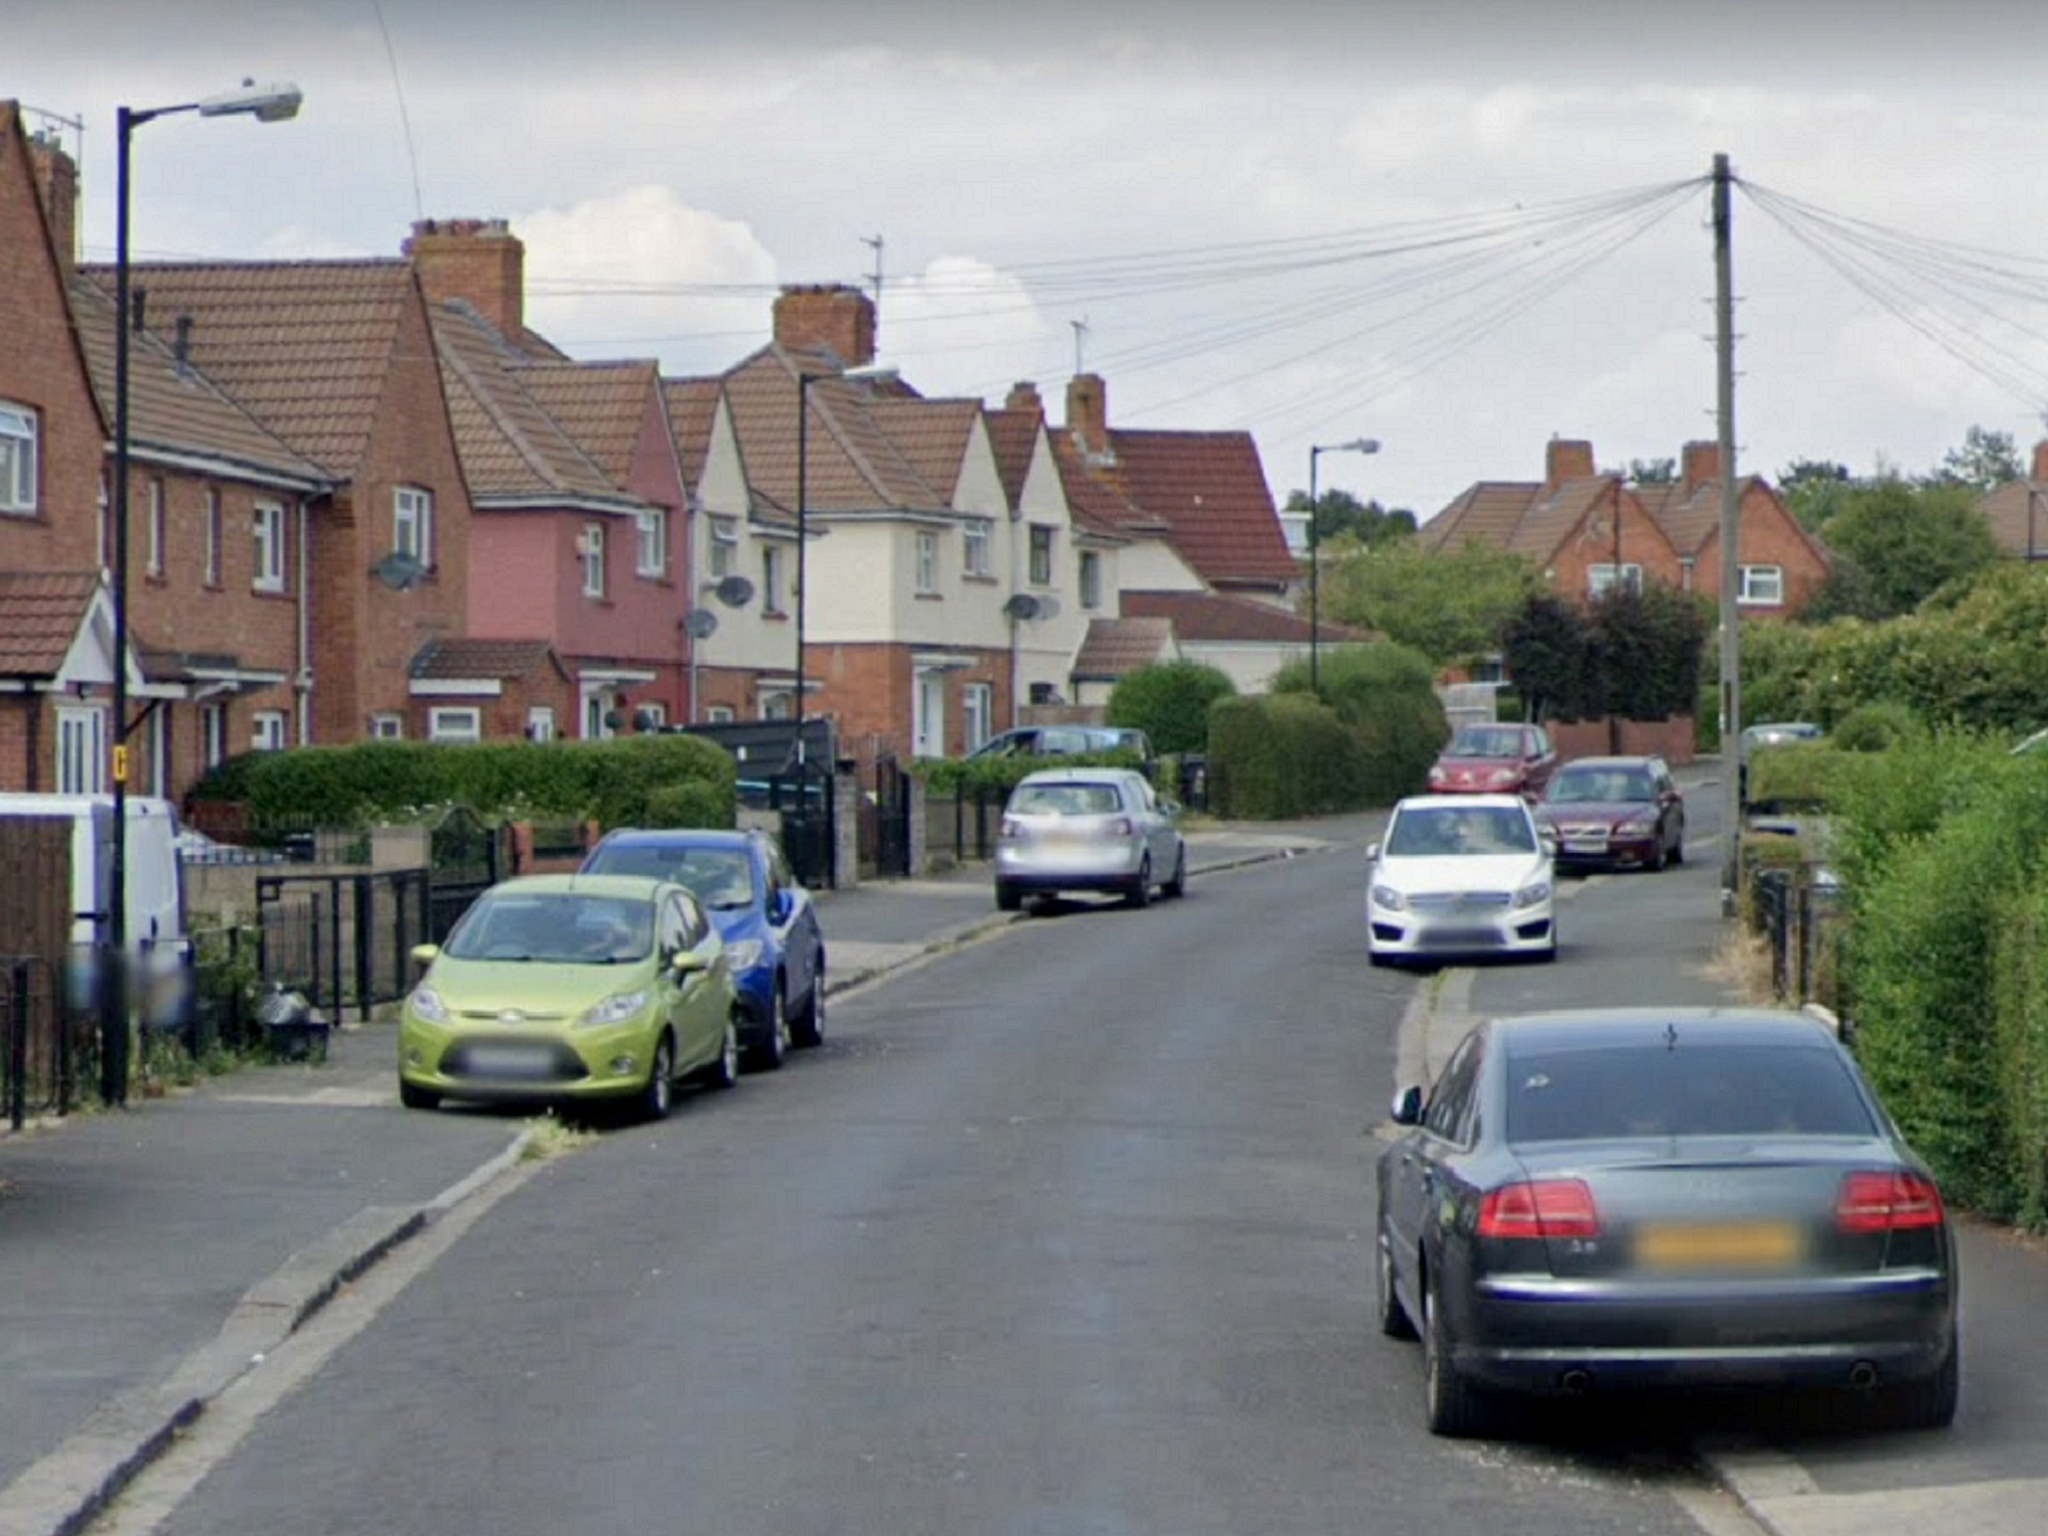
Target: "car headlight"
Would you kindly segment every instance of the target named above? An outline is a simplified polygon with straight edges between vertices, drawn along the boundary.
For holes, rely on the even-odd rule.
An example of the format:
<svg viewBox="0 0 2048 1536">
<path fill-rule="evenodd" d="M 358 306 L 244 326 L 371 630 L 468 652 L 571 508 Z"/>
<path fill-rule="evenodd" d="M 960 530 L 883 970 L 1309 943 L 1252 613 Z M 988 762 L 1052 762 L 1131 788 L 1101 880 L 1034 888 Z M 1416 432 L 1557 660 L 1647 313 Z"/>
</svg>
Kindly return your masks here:
<svg viewBox="0 0 2048 1536">
<path fill-rule="evenodd" d="M 1656 829 L 1656 816 L 1646 814 L 1631 817 L 1622 822 L 1617 829 L 1618 834 L 1625 836 L 1647 836 Z"/>
<path fill-rule="evenodd" d="M 1392 911 L 1405 911 L 1405 901 L 1401 893 L 1390 885 L 1376 884 L 1371 887 L 1370 895 L 1374 904 L 1384 909 Z"/>
<path fill-rule="evenodd" d="M 633 1017 L 645 1008 L 649 999 L 649 992 L 643 988 L 610 997 L 586 1010 L 577 1022 L 581 1025 L 598 1026 L 618 1024 Z"/>
<path fill-rule="evenodd" d="M 1519 909 L 1537 905 L 1549 899 L 1552 893 L 1552 887 L 1550 881 L 1546 879 L 1537 881 L 1516 890 L 1513 900 L 1514 906 Z"/>
<path fill-rule="evenodd" d="M 736 971 L 748 970 L 758 964 L 763 955 L 763 942 L 758 939 L 743 939 L 728 943 L 724 949 L 731 968 Z"/>
<path fill-rule="evenodd" d="M 423 984 L 416 987 L 409 998 L 409 1005 L 416 1016 L 428 1023 L 445 1024 L 450 1021 L 450 1014 L 444 1002 L 432 987 Z"/>
<path fill-rule="evenodd" d="M 1444 782 L 1448 777 L 1448 771 L 1440 765 L 1433 765 L 1428 772 L 1428 781 L 1433 784 Z"/>
<path fill-rule="evenodd" d="M 1498 789 L 1508 788 L 1516 784 L 1520 777 L 1519 771 L 1512 769 L 1496 769 L 1489 772 L 1487 779 L 1489 786 Z"/>
</svg>

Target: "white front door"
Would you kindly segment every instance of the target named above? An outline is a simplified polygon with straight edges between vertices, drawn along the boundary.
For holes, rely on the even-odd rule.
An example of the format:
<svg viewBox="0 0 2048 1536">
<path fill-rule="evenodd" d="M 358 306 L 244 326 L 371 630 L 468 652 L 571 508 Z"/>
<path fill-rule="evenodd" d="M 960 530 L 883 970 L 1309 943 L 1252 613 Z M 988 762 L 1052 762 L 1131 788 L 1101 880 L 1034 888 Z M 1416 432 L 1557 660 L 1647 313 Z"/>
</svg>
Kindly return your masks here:
<svg viewBox="0 0 2048 1536">
<path fill-rule="evenodd" d="M 60 794 L 104 793 L 107 788 L 107 712 L 101 708 L 60 706 L 57 712 L 58 738 L 57 789 Z"/>
<path fill-rule="evenodd" d="M 943 671 L 929 670 L 918 673 L 914 701 L 913 740 L 912 752 L 914 757 L 937 758 L 944 756 L 945 726 L 945 675 Z"/>
</svg>

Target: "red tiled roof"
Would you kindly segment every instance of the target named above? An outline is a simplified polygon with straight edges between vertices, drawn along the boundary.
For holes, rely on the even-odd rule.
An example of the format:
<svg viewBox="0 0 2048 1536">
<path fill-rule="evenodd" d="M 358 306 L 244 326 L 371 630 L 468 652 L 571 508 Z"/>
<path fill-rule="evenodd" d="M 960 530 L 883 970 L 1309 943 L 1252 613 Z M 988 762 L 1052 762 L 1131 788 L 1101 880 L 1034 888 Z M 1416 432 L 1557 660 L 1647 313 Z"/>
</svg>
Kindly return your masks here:
<svg viewBox="0 0 2048 1536">
<path fill-rule="evenodd" d="M 189 264 L 135 263 L 131 282 L 147 291 L 145 319 L 152 329 L 169 333 L 181 314 L 193 318 L 188 351 L 193 364 L 278 437 L 337 479 L 354 474 L 367 444 L 407 305 L 419 291 L 409 263 L 387 259 L 366 260 Z M 114 288 L 112 269 L 103 265 L 82 269 L 107 292 Z"/>
<path fill-rule="evenodd" d="M 659 366 L 646 360 L 585 363 L 527 363 L 518 371 L 525 388 L 591 458 L 617 488 L 626 488 L 633 479 L 633 460 L 651 398 L 660 398 Z"/>
<path fill-rule="evenodd" d="M 1476 542 L 1486 547 L 1524 555 L 1540 563 L 1547 562 L 1602 498 L 1619 491 L 1620 477 L 1604 474 L 1567 480 L 1553 491 L 1541 483 L 1482 482 L 1473 486 L 1417 530 L 1425 548 L 1439 553 Z"/>
<path fill-rule="evenodd" d="M 79 635 L 101 580 L 97 573 L 0 571 L 0 676 L 44 678 L 56 676 Z"/>
<path fill-rule="evenodd" d="M 1091 620 L 1081 646 L 1070 669 L 1070 676 L 1078 680 L 1103 681 L 1118 679 L 1136 670 L 1174 657 L 1174 625 L 1165 617 L 1125 617 Z"/>
<path fill-rule="evenodd" d="M 985 411 L 992 448 L 1009 507 L 1013 512 L 1019 508 L 1044 419 L 1042 409 L 1006 409 Z"/>
<path fill-rule="evenodd" d="M 889 394 L 869 400 L 867 408 L 877 424 L 917 472 L 921 481 L 950 506 L 956 491 L 973 425 L 984 409 L 978 400 L 935 399 Z"/>
<path fill-rule="evenodd" d="M 1111 480 L 1090 471 L 1070 432 L 1059 430 L 1050 433 L 1050 441 L 1073 520 L 1078 528 L 1104 536 L 1150 536 L 1164 538 L 1169 530 L 1164 520 L 1139 507 Z"/>
<path fill-rule="evenodd" d="M 430 642 L 413 657 L 409 674 L 413 679 L 426 680 L 510 679 L 528 677 L 547 666 L 564 676 L 568 675 L 549 641 L 541 640 L 444 639 Z"/>
<path fill-rule="evenodd" d="M 1312 631 L 1308 619 L 1290 609 L 1233 594 L 1182 590 L 1154 591 L 1126 590 L 1119 597 L 1123 616 L 1169 619 L 1181 643 L 1276 643 L 1308 645 Z M 1368 641 L 1380 638 L 1374 632 L 1324 620 L 1315 627 L 1322 639 L 1333 641 Z"/>
<path fill-rule="evenodd" d="M 1075 452 L 1069 430 L 1054 434 L 1069 498 L 1084 521 L 1111 523 L 1116 531 L 1131 532 L 1144 525 L 1159 529 L 1190 567 L 1213 588 L 1251 587 L 1282 591 L 1300 579 L 1300 565 L 1289 549 L 1252 436 L 1246 432 L 1110 431 L 1109 453 L 1097 461 Z"/>
<path fill-rule="evenodd" d="M 672 431 L 682 463 L 684 483 L 693 494 L 698 490 L 708 458 L 710 438 L 723 388 L 723 382 L 716 378 L 662 379 L 662 388 Z"/>
</svg>

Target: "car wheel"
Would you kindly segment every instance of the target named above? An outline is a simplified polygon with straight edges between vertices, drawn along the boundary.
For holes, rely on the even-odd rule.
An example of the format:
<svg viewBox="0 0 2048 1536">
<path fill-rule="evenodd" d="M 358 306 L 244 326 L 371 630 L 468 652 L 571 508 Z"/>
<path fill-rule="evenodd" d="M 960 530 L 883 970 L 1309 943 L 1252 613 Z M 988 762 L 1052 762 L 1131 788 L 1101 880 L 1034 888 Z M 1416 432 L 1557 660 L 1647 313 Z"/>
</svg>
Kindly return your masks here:
<svg viewBox="0 0 2048 1536">
<path fill-rule="evenodd" d="M 1672 865 L 1683 865 L 1685 858 L 1685 827 L 1682 818 L 1678 825 L 1670 856 Z"/>
<path fill-rule="evenodd" d="M 726 1023 L 720 1053 L 703 1069 L 701 1080 L 705 1087 L 714 1090 L 728 1090 L 737 1084 L 740 1072 L 739 1026 L 736 1017 L 729 1017 Z"/>
<path fill-rule="evenodd" d="M 1178 851 L 1173 876 L 1161 887 L 1161 896 L 1170 899 L 1177 899 L 1185 896 L 1187 878 L 1186 851 L 1184 843 Z"/>
<path fill-rule="evenodd" d="M 640 1092 L 637 1105 L 642 1119 L 650 1121 L 666 1120 L 672 1109 L 675 1071 L 673 1040 L 665 1032 L 656 1048 L 647 1083 Z"/>
<path fill-rule="evenodd" d="M 1143 857 L 1135 880 L 1125 893 L 1125 905 L 1134 908 L 1143 908 L 1149 905 L 1152 897 L 1152 877 L 1150 861 L 1148 855 Z"/>
<path fill-rule="evenodd" d="M 771 993 L 770 1020 L 763 1037 L 749 1053 L 748 1067 L 754 1071 L 771 1071 L 779 1069 L 784 1063 L 791 1041 L 791 1030 L 783 991 L 784 979 L 778 975 Z"/>
<path fill-rule="evenodd" d="M 1375 1271 L 1378 1324 L 1381 1334 L 1389 1338 L 1411 1340 L 1417 1336 L 1414 1326 L 1398 1296 L 1393 1275 L 1391 1241 L 1383 1223 L 1379 1227 L 1376 1244 L 1377 1254 Z"/>
<path fill-rule="evenodd" d="M 1879 1388 L 1872 1404 L 1879 1423 L 1887 1427 L 1910 1430 L 1944 1429 L 1951 1425 L 1958 1406 L 1960 1379 L 1958 1344 L 1952 1331 L 1947 1357 L 1942 1367 L 1930 1376 Z"/>
<path fill-rule="evenodd" d="M 1471 1438 L 1483 1433 L 1491 1416 L 1482 1390 L 1462 1374 L 1449 1357 L 1449 1346 L 1434 1279 L 1427 1278 L 1422 1289 L 1423 1317 L 1421 1327 L 1423 1350 L 1427 1426 L 1431 1433 L 1445 1438 Z"/>
<path fill-rule="evenodd" d="M 803 1007 L 791 1020 L 791 1043 L 799 1048 L 814 1048 L 822 1043 L 825 1033 L 826 1009 L 825 975 L 821 965 L 813 968 L 810 993 Z"/>
<path fill-rule="evenodd" d="M 1022 893 L 1009 883 L 998 881 L 995 888 L 995 901 L 999 910 L 1005 912 L 1018 912 L 1022 905 Z"/>
<path fill-rule="evenodd" d="M 399 1096 L 401 1104 L 405 1109 L 430 1111 L 438 1108 L 443 1097 L 434 1091 L 418 1087 L 401 1079 L 399 1085 Z"/>
<path fill-rule="evenodd" d="M 1648 862 L 1648 867 L 1652 873 L 1662 872 L 1668 865 L 1668 850 L 1660 833 L 1656 840 L 1653 852 Z"/>
</svg>

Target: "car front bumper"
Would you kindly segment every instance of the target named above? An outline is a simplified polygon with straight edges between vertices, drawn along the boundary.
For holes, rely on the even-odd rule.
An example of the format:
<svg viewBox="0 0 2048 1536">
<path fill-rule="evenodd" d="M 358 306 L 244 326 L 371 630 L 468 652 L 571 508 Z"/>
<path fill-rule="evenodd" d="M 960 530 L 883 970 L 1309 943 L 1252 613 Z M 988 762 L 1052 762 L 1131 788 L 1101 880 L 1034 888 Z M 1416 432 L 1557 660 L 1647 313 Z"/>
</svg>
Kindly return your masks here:
<svg viewBox="0 0 2048 1536">
<path fill-rule="evenodd" d="M 1433 957 L 1475 955 L 1547 954 L 1555 948 L 1554 909 L 1551 901 L 1519 909 L 1463 909 L 1439 912 L 1387 908 L 1369 900 L 1367 909 L 1368 941 L 1373 954 L 1388 957 Z"/>
<path fill-rule="evenodd" d="M 612 1026 L 478 1028 L 462 1023 L 444 1026 L 418 1019 L 408 1012 L 400 1030 L 400 1076 L 406 1084 L 450 1098 L 483 1102 L 580 1100 L 630 1096 L 647 1083 L 657 1034 L 643 1018 Z"/>
</svg>

